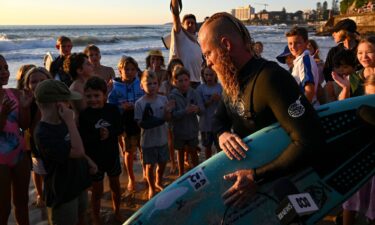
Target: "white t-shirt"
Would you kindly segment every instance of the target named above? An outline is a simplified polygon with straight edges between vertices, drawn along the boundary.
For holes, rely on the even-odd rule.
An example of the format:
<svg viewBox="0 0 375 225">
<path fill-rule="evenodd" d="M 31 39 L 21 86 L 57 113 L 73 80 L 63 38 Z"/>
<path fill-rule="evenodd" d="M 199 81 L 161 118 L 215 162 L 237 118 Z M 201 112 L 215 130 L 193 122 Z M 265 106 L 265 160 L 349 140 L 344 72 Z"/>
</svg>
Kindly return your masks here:
<svg viewBox="0 0 375 225">
<path fill-rule="evenodd" d="M 158 147 L 165 146 L 168 142 L 168 131 L 167 124 L 165 123 L 161 125 L 150 129 L 141 129 L 141 145 L 143 148 Z M 142 120 L 143 113 L 147 103 L 149 103 L 151 107 L 153 112 L 153 116 L 160 118 L 164 118 L 164 108 L 168 101 L 167 96 L 158 95 L 156 99 L 152 101 L 146 100 L 144 96 L 137 100 L 135 104 L 134 118 L 137 122 Z"/>
<path fill-rule="evenodd" d="M 312 56 L 310 54 L 308 50 L 305 50 L 302 54 L 297 57 L 293 62 L 293 68 L 292 75 L 295 79 L 301 89 L 302 92 L 304 92 L 304 88 L 306 84 L 306 83 L 310 83 L 314 84 L 314 96 L 312 102 L 313 106 L 317 106 L 320 104 L 318 103 L 316 94 L 319 83 L 319 71 L 316 63 Z"/>
<path fill-rule="evenodd" d="M 201 66 L 203 61 L 201 49 L 199 45 L 196 41 L 192 41 L 182 29 L 177 33 L 172 27 L 171 36 L 171 41 L 169 57 L 169 61 L 174 58 L 179 58 L 183 61 L 184 66 L 190 73 L 190 81 L 195 82 L 200 82 Z"/>
</svg>

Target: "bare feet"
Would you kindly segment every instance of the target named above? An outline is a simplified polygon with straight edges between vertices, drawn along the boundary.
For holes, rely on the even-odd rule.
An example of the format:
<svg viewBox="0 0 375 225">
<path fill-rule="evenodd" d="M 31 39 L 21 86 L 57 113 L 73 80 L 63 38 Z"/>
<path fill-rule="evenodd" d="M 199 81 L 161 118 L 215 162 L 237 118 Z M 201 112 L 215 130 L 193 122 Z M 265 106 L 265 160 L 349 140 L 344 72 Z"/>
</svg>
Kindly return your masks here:
<svg viewBox="0 0 375 225">
<path fill-rule="evenodd" d="M 154 190 L 151 188 L 149 188 L 148 195 L 148 199 L 150 200 L 155 194 Z"/>
<path fill-rule="evenodd" d="M 130 179 L 129 179 L 127 187 L 127 190 L 130 192 L 134 192 L 135 190 L 135 183 Z"/>
<path fill-rule="evenodd" d="M 164 188 L 162 184 L 156 183 L 155 184 L 155 188 L 158 189 L 159 192 L 164 190 Z"/>
</svg>

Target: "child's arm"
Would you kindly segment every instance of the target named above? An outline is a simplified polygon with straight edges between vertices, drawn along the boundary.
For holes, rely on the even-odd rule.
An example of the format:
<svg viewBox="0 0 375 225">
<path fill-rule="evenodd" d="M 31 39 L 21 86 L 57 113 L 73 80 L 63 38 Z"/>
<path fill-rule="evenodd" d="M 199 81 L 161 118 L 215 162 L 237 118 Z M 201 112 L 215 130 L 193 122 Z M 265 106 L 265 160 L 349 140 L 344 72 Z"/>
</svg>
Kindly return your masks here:
<svg viewBox="0 0 375 225">
<path fill-rule="evenodd" d="M 72 158 L 81 158 L 85 157 L 85 153 L 83 144 L 74 119 L 74 114 L 73 110 L 69 109 L 64 103 L 58 103 L 58 111 L 60 118 L 64 121 L 67 126 L 70 135 L 71 143 L 71 148 L 69 156 Z"/>
<path fill-rule="evenodd" d="M 33 96 L 31 92 L 23 91 L 19 92 L 16 93 L 19 97 L 19 124 L 20 128 L 25 129 L 30 128 L 31 118 L 30 106 L 32 102 L 33 98 Z"/>
<path fill-rule="evenodd" d="M 305 95 L 309 102 L 312 103 L 314 95 L 315 95 L 315 85 L 312 83 L 306 83 L 304 87 L 304 89 Z"/>
<path fill-rule="evenodd" d="M 165 110 L 164 114 L 164 118 L 166 121 L 170 121 L 172 118 L 172 112 L 175 107 L 175 102 L 174 100 L 171 100 L 167 101 L 167 102 L 164 108 Z"/>
<path fill-rule="evenodd" d="M 338 100 L 342 100 L 350 97 L 350 81 L 344 77 L 343 77 L 339 75 L 335 72 L 333 70 L 332 75 L 332 77 L 337 84 L 342 88 L 342 91 L 340 93 L 338 97 Z"/>
</svg>

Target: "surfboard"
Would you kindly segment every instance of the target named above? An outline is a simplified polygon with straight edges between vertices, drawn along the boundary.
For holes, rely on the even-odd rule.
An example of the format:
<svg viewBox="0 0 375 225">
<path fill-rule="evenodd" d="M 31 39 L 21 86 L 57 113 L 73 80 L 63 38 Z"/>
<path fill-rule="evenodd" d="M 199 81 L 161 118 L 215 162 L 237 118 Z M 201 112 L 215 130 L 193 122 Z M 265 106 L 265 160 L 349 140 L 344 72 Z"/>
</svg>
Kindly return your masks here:
<svg viewBox="0 0 375 225">
<path fill-rule="evenodd" d="M 44 57 L 43 60 L 44 67 L 49 71 L 50 71 L 52 62 L 56 59 L 55 58 L 52 54 L 51 52 L 47 52 Z"/>
<path fill-rule="evenodd" d="M 169 34 L 163 37 L 161 37 L 162 43 L 163 41 L 164 46 L 166 49 L 170 49 L 171 39 L 171 35 Z"/>
<path fill-rule="evenodd" d="M 250 149 L 247 153 L 247 157 L 241 161 L 229 160 L 223 152 L 217 154 L 199 165 L 178 179 L 144 205 L 141 209 L 134 213 L 124 224 L 129 225 L 151 224 L 156 225 L 168 224 L 195 225 L 227 224 L 242 225 L 268 225 L 281 224 L 275 210 L 281 205 L 276 196 L 275 191 L 277 180 L 266 183 L 260 185 L 255 196 L 246 207 L 239 209 L 225 206 L 221 195 L 234 183 L 223 180 L 223 175 L 242 169 L 258 167 L 275 159 L 286 147 L 290 143 L 290 139 L 280 125 L 276 123 L 261 130 L 243 139 Z M 363 105 L 375 106 L 375 95 L 368 95 L 331 103 L 322 106 L 317 110 L 324 130 L 329 151 L 322 159 L 322 164 L 317 167 L 310 167 L 287 176 L 300 193 L 305 192 L 310 194 L 314 202 L 318 207 L 317 211 L 309 215 L 305 215 L 302 219 L 303 224 L 312 225 L 316 223 L 334 208 L 347 199 L 375 174 L 375 130 L 374 126 L 363 122 L 357 115 L 357 109 Z"/>
</svg>

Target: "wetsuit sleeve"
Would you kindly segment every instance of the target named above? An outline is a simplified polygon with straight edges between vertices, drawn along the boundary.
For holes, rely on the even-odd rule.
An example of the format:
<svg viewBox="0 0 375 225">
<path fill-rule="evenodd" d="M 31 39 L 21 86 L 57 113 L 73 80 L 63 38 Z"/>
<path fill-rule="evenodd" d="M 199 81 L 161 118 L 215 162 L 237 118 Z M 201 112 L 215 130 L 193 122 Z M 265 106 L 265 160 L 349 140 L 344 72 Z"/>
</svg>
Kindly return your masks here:
<svg viewBox="0 0 375 225">
<path fill-rule="evenodd" d="M 231 115 L 228 115 L 226 106 L 225 105 L 223 98 L 222 97 L 220 101 L 213 117 L 212 127 L 213 131 L 216 135 L 218 138 L 222 133 L 226 132 L 230 132 L 231 130 L 232 124 L 232 120 L 230 116 Z"/>
<path fill-rule="evenodd" d="M 300 91 L 297 84 L 294 80 L 287 72 L 281 69 L 266 69 L 266 76 L 260 76 L 255 92 L 258 92 L 258 98 L 254 98 L 254 104 L 256 108 L 260 106 L 269 107 L 274 115 L 291 139 L 291 143 L 287 147 L 276 159 L 267 164 L 256 169 L 256 178 L 267 180 L 283 176 L 312 164 L 315 158 L 319 156 L 319 151 L 323 149 L 322 129 L 316 112 L 312 106 Z"/>
</svg>

